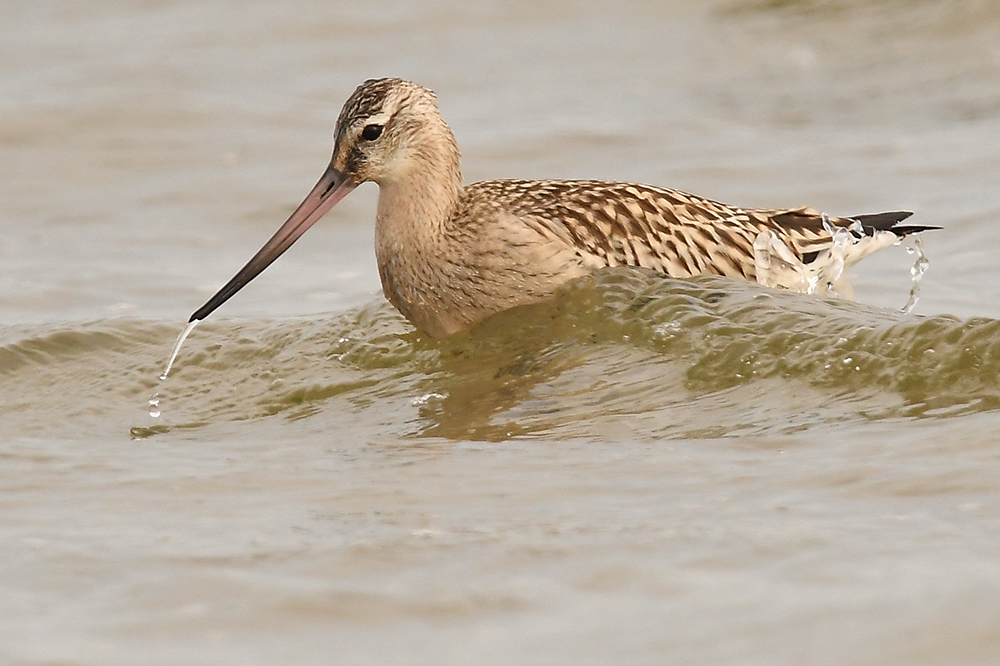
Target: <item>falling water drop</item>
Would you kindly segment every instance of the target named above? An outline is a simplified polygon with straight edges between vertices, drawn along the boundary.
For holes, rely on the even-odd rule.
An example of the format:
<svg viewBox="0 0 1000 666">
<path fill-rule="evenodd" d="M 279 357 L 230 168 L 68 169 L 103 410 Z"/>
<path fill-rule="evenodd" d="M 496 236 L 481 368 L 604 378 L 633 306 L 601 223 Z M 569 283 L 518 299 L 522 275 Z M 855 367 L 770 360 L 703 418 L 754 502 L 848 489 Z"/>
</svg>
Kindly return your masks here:
<svg viewBox="0 0 1000 666">
<path fill-rule="evenodd" d="M 188 336 L 200 320 L 194 320 L 189 322 L 179 336 L 163 372 L 159 378 L 162 381 L 167 379 L 169 373 L 183 343 Z"/>
<path fill-rule="evenodd" d="M 914 246 L 905 248 L 910 255 L 916 255 L 915 261 L 910 270 L 912 278 L 911 288 L 907 302 L 901 310 L 907 314 L 911 313 L 920 298 L 920 283 L 929 265 L 929 260 L 924 252 L 919 238 L 915 236 L 911 238 Z"/>
<path fill-rule="evenodd" d="M 166 380 L 174 362 L 178 355 L 182 344 L 197 324 L 199 320 L 195 320 L 188 323 L 177 339 L 174 347 L 165 368 L 159 378 L 161 382 Z M 158 392 L 154 392 L 150 397 L 148 403 L 148 411 L 151 418 L 158 418 L 161 416 L 160 399 Z"/>
</svg>

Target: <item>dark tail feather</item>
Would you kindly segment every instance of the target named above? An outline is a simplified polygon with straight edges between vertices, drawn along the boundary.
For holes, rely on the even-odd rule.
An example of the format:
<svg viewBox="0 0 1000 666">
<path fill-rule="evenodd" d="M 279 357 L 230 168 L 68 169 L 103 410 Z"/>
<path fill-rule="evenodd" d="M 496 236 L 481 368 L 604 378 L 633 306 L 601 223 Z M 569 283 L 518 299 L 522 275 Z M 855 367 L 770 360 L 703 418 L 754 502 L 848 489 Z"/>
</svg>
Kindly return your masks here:
<svg viewBox="0 0 1000 666">
<path fill-rule="evenodd" d="M 913 212 L 905 211 L 895 211 L 852 216 L 848 219 L 860 221 L 866 233 L 872 234 L 876 231 L 891 231 L 901 238 L 916 233 L 929 230 L 941 229 L 941 227 L 928 225 L 912 225 L 896 226 L 902 221 L 910 217 Z"/>
</svg>

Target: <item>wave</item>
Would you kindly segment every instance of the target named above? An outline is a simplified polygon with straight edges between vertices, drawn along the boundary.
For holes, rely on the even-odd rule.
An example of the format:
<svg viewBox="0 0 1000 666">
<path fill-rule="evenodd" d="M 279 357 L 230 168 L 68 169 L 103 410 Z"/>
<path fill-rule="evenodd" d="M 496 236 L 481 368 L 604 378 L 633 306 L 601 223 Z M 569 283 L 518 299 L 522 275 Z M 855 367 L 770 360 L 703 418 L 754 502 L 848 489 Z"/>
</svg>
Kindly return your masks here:
<svg viewBox="0 0 1000 666">
<path fill-rule="evenodd" d="M 201 324 L 186 344 L 168 381 L 157 380 L 178 328 L 161 322 L 118 320 L 57 327 L 10 328 L 1 332 L 0 377 L 6 394 L 0 412 L 7 429 L 17 433 L 117 430 L 139 438 L 171 431 L 194 431 L 222 423 L 279 419 L 358 436 L 430 436 L 458 439 L 500 440 L 514 437 L 654 439 L 778 434 L 852 421 L 899 418 L 944 418 L 1000 408 L 1000 320 L 913 316 L 845 301 L 781 292 L 719 277 L 675 280 L 632 270 L 611 270 L 575 284 L 548 302 L 500 313 L 470 332 L 439 341 L 418 333 L 385 302 L 315 320 L 218 321 Z M 149 417 L 144 410 L 151 395 L 159 399 L 160 417 Z"/>
</svg>

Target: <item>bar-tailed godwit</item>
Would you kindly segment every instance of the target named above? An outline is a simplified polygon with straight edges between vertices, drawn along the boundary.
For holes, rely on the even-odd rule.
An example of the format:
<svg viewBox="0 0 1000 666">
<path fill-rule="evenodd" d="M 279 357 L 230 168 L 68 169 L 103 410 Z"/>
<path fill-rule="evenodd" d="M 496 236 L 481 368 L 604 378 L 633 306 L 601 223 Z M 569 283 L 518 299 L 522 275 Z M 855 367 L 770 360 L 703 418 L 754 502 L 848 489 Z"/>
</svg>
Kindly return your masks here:
<svg viewBox="0 0 1000 666">
<path fill-rule="evenodd" d="M 842 271 L 863 257 L 907 235 L 936 227 L 898 224 L 912 213 L 894 212 L 831 218 L 813 209 L 743 209 L 678 191 L 646 185 L 602 181 L 496 180 L 463 185 L 460 167 L 460 154 L 454 135 L 439 113 L 434 92 L 409 81 L 387 78 L 366 81 L 348 98 L 336 123 L 332 162 L 311 192 L 272 238 L 218 293 L 192 315 L 190 322 L 204 319 L 275 260 L 327 211 L 362 182 L 373 181 L 380 187 L 375 226 L 375 252 L 385 297 L 415 325 L 436 338 L 466 329 L 495 312 L 547 298 L 569 281 L 609 266 L 639 266 L 680 278 L 703 274 L 720 274 L 802 291 L 849 290 Z"/>
</svg>

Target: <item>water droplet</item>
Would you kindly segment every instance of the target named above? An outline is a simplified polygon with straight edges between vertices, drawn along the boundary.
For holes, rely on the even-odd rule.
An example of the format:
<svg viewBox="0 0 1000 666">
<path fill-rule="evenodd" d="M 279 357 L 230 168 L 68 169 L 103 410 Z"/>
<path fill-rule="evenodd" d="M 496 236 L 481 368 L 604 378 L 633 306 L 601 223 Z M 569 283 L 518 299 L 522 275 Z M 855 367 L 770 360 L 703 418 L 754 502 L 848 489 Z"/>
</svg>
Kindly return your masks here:
<svg viewBox="0 0 1000 666">
<path fill-rule="evenodd" d="M 832 223 L 828 215 L 824 211 L 821 214 L 821 219 L 822 225 L 825 230 L 832 235 L 834 235 L 836 231 L 836 227 Z"/>
<path fill-rule="evenodd" d="M 158 418 L 161 413 L 159 407 L 159 397 L 157 393 L 154 393 L 149 400 L 149 413 L 150 417 L 154 418 Z"/>
<path fill-rule="evenodd" d="M 853 247 L 868 237 L 859 221 L 848 218 L 849 227 L 838 226 L 827 214 L 821 213 L 821 220 L 824 230 L 830 234 L 830 245 L 817 253 L 816 257 L 808 263 L 803 263 L 801 257 L 791 250 L 773 231 L 767 230 L 757 235 L 753 247 L 755 271 L 758 283 L 774 287 L 779 287 L 810 294 L 825 295 L 842 291 L 840 281 L 844 274 L 846 257 L 850 256 Z"/>
<path fill-rule="evenodd" d="M 188 323 L 177 339 L 171 355 L 162 374 L 158 377 L 161 381 L 166 380 L 173 364 L 176 359 L 182 345 L 185 340 L 200 320 L 195 320 Z"/>
<path fill-rule="evenodd" d="M 913 236 L 912 241 L 913 245 L 906 248 L 907 252 L 912 255 L 917 255 L 914 263 L 910 270 L 912 280 L 909 296 L 907 303 L 903 306 L 902 311 L 907 314 L 911 313 L 915 306 L 919 300 L 920 284 L 923 277 L 929 265 L 929 261 L 922 249 L 921 243 L 919 237 Z"/>
</svg>

